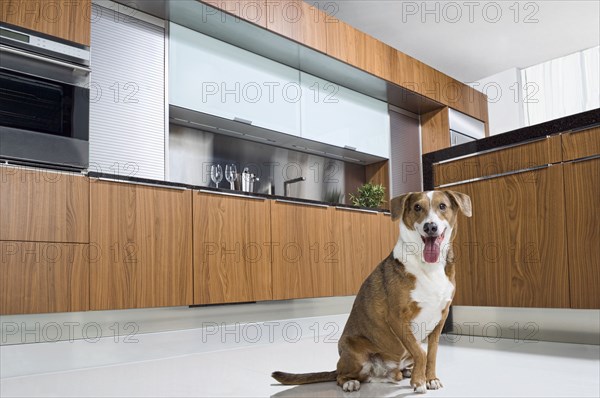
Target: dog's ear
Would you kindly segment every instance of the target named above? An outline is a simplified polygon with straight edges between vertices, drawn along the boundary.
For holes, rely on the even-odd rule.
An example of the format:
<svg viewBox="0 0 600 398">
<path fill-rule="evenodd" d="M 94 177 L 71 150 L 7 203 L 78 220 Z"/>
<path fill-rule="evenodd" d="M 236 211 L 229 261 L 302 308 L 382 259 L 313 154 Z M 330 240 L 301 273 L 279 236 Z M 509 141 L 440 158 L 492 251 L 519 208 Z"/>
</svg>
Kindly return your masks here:
<svg viewBox="0 0 600 398">
<path fill-rule="evenodd" d="M 452 191 L 446 190 L 448 191 L 444 191 L 463 213 L 466 217 L 471 217 L 472 213 L 472 207 L 471 200 L 469 196 L 463 193 Z"/>
<path fill-rule="evenodd" d="M 391 214 L 392 222 L 402 217 L 407 200 L 412 193 L 408 193 L 400 196 L 396 197 L 391 200 Z"/>
</svg>

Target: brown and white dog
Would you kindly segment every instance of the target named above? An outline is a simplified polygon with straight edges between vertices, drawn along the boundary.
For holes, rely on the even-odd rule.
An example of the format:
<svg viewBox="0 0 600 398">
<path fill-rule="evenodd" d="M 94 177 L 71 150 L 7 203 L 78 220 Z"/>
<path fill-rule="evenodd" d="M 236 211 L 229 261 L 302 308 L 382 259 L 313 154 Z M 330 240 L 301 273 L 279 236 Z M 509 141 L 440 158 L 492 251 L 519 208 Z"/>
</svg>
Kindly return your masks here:
<svg viewBox="0 0 600 398">
<path fill-rule="evenodd" d="M 410 384 L 416 392 L 425 393 L 427 389 L 437 389 L 443 386 L 436 374 L 436 357 L 439 339 L 455 289 L 455 272 L 451 243 L 454 239 L 459 211 L 471 217 L 471 200 L 466 194 L 450 191 L 431 191 L 422 193 L 410 193 L 394 198 L 391 202 L 392 220 L 400 219 L 400 232 L 399 239 L 390 255 L 379 264 L 361 286 L 338 345 L 340 357 L 336 371 L 301 374 L 274 372 L 271 376 L 283 384 L 295 385 L 337 380 L 337 384 L 345 391 L 357 391 L 363 382 L 396 382 L 411 376 Z M 426 338 L 428 346 L 425 352 L 420 345 Z"/>
</svg>

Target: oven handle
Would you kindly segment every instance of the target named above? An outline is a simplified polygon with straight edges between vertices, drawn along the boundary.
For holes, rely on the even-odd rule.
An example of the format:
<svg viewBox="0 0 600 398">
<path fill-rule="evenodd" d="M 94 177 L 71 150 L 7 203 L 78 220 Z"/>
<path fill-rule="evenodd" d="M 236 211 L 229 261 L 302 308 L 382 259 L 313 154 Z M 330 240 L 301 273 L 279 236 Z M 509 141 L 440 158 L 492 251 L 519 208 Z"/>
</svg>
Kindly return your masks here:
<svg viewBox="0 0 600 398">
<path fill-rule="evenodd" d="M 65 67 L 70 69 L 77 70 L 88 73 L 92 73 L 90 68 L 81 66 L 58 60 L 34 54 L 3 45 L 0 45 L 0 51 L 4 51 L 26 57 Z"/>
</svg>

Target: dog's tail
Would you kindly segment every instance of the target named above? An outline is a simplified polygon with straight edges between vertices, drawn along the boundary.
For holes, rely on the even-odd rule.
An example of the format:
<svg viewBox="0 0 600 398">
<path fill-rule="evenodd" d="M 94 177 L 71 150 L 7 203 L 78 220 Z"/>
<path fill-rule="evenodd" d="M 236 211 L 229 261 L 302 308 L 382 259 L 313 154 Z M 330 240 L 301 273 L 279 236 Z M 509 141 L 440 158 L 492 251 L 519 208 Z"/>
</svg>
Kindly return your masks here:
<svg viewBox="0 0 600 398">
<path fill-rule="evenodd" d="M 287 385 L 297 385 L 314 383 L 331 381 L 335 381 L 337 378 L 337 371 L 323 372 L 308 373 L 298 374 L 288 373 L 277 371 L 272 373 L 272 377 L 282 384 Z"/>
</svg>

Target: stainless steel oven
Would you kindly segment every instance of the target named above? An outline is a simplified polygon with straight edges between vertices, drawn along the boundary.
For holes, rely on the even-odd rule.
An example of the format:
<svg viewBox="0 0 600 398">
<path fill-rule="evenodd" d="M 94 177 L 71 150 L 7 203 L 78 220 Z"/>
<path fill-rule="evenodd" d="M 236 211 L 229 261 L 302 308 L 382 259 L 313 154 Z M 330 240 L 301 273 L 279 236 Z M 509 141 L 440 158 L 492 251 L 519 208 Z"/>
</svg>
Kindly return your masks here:
<svg viewBox="0 0 600 398">
<path fill-rule="evenodd" d="M 0 24 L 0 159 L 16 163 L 39 164 L 71 169 L 84 169 L 88 167 L 89 159 L 89 94 L 90 72 L 89 66 L 90 54 L 89 48 L 46 36 L 10 25 Z"/>
</svg>

